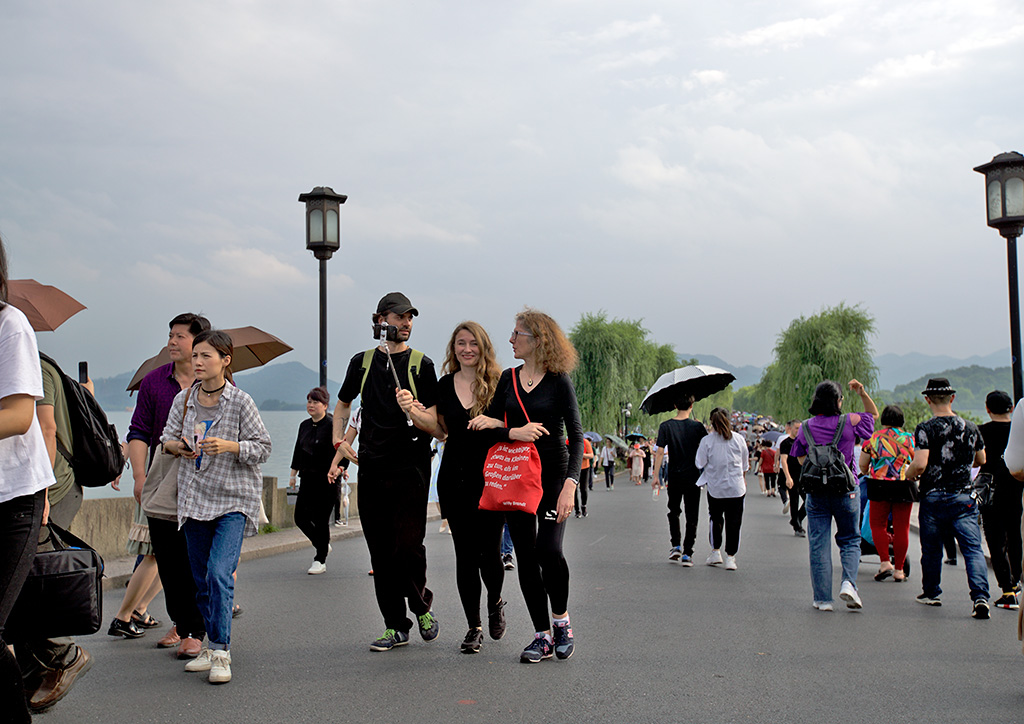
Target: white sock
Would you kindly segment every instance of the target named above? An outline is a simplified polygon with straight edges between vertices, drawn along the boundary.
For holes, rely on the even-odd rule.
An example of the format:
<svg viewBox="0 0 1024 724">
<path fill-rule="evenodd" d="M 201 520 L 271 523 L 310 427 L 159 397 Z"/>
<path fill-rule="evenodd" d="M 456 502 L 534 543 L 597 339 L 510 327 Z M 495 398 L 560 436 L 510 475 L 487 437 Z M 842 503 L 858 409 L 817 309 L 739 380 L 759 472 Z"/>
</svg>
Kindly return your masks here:
<svg viewBox="0 0 1024 724">
<path fill-rule="evenodd" d="M 569 616 L 562 618 L 557 618 L 553 619 L 553 623 L 556 625 L 568 626 L 570 622 Z"/>
</svg>

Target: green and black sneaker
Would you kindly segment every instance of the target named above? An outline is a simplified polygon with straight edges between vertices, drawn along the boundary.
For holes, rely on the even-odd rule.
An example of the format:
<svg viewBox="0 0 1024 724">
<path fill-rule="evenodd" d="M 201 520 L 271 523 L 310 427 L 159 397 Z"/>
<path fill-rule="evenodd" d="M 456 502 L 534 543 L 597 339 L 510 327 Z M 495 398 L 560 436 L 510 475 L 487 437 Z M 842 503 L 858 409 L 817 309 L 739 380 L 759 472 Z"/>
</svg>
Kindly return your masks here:
<svg viewBox="0 0 1024 724">
<path fill-rule="evenodd" d="M 418 622 L 420 634 L 424 641 L 430 642 L 436 639 L 439 633 L 439 627 L 437 619 L 430 611 L 422 615 L 418 616 Z"/>
<path fill-rule="evenodd" d="M 370 650 L 375 651 L 388 651 L 398 646 L 407 645 L 409 641 L 409 633 L 388 628 L 381 637 L 372 642 L 370 646 Z"/>
</svg>

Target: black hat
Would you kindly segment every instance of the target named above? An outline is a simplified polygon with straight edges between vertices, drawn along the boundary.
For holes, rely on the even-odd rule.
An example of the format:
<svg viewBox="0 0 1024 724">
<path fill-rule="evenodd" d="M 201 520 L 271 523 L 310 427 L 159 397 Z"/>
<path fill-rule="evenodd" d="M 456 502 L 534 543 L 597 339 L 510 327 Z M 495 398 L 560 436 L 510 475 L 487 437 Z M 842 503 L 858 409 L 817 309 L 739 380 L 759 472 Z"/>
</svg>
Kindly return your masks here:
<svg viewBox="0 0 1024 724">
<path fill-rule="evenodd" d="M 956 390 L 951 387 L 948 378 L 930 378 L 927 384 L 927 388 L 920 394 L 931 396 L 951 395 L 956 393 Z"/>
<path fill-rule="evenodd" d="M 418 317 L 418 310 L 411 303 L 407 296 L 400 292 L 390 292 L 380 299 L 376 312 L 378 314 L 385 314 L 392 312 L 400 315 L 409 312 Z"/>
<path fill-rule="evenodd" d="M 989 393 L 986 398 L 986 408 L 994 414 L 1008 414 L 1013 408 L 1012 401 L 1008 393 L 1000 390 L 996 390 Z"/>
</svg>

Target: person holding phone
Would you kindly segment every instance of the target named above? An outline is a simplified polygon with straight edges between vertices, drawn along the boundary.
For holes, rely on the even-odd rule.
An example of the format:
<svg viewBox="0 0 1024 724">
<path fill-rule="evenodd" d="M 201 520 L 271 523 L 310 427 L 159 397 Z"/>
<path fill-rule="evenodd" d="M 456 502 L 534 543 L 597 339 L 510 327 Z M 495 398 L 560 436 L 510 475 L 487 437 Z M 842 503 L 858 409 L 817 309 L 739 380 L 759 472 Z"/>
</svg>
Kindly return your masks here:
<svg viewBox="0 0 1024 724">
<path fill-rule="evenodd" d="M 382 652 L 407 644 L 413 624 L 407 613 L 415 614 L 421 638 L 428 643 L 436 639 L 440 628 L 432 610 L 433 594 L 426 584 L 426 556 L 424 544 L 430 464 L 430 439 L 436 427 L 437 380 L 432 360 L 407 345 L 418 311 L 404 294 L 393 291 L 381 298 L 371 319 L 382 345 L 355 355 L 350 362 L 334 412 L 333 442 L 337 451 L 330 472 L 335 477 L 344 454 L 341 449 L 351 412 L 351 403 L 358 395 L 362 401 L 358 481 L 358 504 L 360 519 L 371 558 L 377 603 L 384 620 L 385 632 L 370 644 L 371 651 Z"/>
<path fill-rule="evenodd" d="M 272 443 L 252 398 L 229 382 L 233 346 L 230 335 L 220 330 L 203 331 L 193 340 L 192 358 L 197 384 L 176 396 L 161 438 L 165 451 L 183 458 L 178 473 L 178 521 L 185 534 L 190 564 L 197 591 L 196 599 L 210 642 L 184 669 L 190 672 L 208 671 L 210 683 L 227 683 L 232 679 L 230 641 L 234 593 L 233 575 L 239 560 L 243 538 L 257 533 L 262 485 L 261 464 L 269 458 Z M 184 401 L 191 392 L 187 408 Z"/>
</svg>

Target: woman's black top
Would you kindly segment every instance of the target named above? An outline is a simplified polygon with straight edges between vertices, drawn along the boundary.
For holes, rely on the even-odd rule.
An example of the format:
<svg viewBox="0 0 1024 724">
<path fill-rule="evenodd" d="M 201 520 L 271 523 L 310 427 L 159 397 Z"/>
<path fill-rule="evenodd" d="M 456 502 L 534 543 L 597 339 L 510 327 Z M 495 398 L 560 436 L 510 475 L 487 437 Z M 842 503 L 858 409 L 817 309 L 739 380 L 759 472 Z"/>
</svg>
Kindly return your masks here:
<svg viewBox="0 0 1024 724">
<path fill-rule="evenodd" d="M 311 481 L 327 483 L 327 475 L 335 453 L 333 442 L 332 414 L 326 414 L 318 423 L 309 418 L 300 423 L 290 468 L 299 471 L 300 478 Z"/>
<path fill-rule="evenodd" d="M 515 369 L 521 398 L 530 422 L 540 423 L 550 433 L 540 437 L 535 443 L 541 459 L 542 479 L 546 498 L 558 495 L 567 477 L 579 481 L 583 450 L 583 432 L 574 388 L 568 374 L 548 372 L 528 393 L 519 371 L 521 367 Z M 486 415 L 501 420 L 507 419 L 504 439 L 508 440 L 508 429 L 520 427 L 528 423 L 516 395 L 512 382 L 513 370 L 507 368 L 500 377 L 494 400 Z"/>
<path fill-rule="evenodd" d="M 443 419 L 448 434 L 441 460 L 437 483 L 438 498 L 442 516 L 447 518 L 455 510 L 476 510 L 483 490 L 483 468 L 488 449 L 502 438 L 502 434 L 494 430 L 476 431 L 469 430 L 470 410 L 462 406 L 454 387 L 454 372 L 441 377 L 438 383 L 437 412 Z"/>
</svg>

